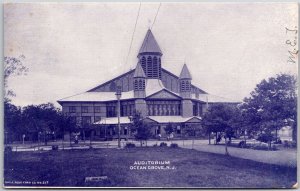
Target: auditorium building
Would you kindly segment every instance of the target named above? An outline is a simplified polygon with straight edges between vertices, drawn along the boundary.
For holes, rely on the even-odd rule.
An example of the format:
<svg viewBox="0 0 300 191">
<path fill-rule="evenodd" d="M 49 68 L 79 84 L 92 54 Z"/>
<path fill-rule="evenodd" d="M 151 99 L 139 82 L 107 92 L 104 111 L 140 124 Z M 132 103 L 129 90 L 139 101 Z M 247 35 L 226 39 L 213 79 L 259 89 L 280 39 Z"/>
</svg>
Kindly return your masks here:
<svg viewBox="0 0 300 191">
<path fill-rule="evenodd" d="M 131 137 L 130 126 L 132 116 L 136 110 L 140 112 L 145 122 L 150 124 L 149 126 L 154 136 L 161 134 L 163 138 L 166 134 L 164 129 L 170 122 L 175 130 L 175 137 L 180 137 L 187 136 L 185 129 L 195 126 L 200 126 L 201 118 L 207 109 L 211 104 L 220 103 L 234 104 L 238 103 L 227 99 L 209 94 L 192 83 L 192 77 L 187 65 L 184 63 L 177 67 L 182 67 L 180 74 L 176 75 L 163 68 L 162 58 L 163 54 L 151 30 L 148 30 L 137 56 L 138 61 L 135 68 L 100 85 L 83 93 L 58 100 L 58 102 L 62 107 L 63 112 L 72 117 L 77 123 L 79 127 L 83 127 L 87 124 L 92 124 L 94 137 L 105 138 L 109 136 L 116 136 L 118 131 L 118 115 L 116 91 L 121 90 L 120 101 L 120 113 L 121 137 Z"/>
</svg>

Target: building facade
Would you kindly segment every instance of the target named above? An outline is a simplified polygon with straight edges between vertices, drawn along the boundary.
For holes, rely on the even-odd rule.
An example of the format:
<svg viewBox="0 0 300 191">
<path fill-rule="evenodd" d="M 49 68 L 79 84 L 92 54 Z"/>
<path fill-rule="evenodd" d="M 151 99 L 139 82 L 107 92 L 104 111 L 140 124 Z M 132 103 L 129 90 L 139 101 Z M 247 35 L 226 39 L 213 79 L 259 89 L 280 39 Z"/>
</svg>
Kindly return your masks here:
<svg viewBox="0 0 300 191">
<path fill-rule="evenodd" d="M 93 124 L 95 137 L 100 137 L 115 136 L 117 133 L 117 128 L 118 120 L 117 116 L 118 110 L 118 102 L 115 94 L 118 88 L 121 90 L 120 105 L 120 109 L 121 137 L 130 137 L 131 133 L 129 128 L 131 117 L 136 111 L 140 112 L 145 122 L 149 123 L 154 136 L 160 135 L 165 136 L 164 128 L 167 124 L 171 123 L 175 129 L 175 136 L 179 137 L 188 136 L 186 129 L 195 126 L 199 126 L 201 121 L 201 117 L 210 105 L 216 103 L 223 103 L 236 104 L 237 102 L 209 94 L 196 86 L 192 82 L 192 77 L 186 64 L 184 62 L 180 75 L 178 76 L 163 68 L 162 58 L 163 54 L 155 38 L 150 30 L 148 30 L 137 56 L 138 60 L 136 68 L 83 93 L 58 100 L 58 102 L 62 107 L 63 112 L 70 116 L 76 121 L 79 126 L 83 127 L 87 124 Z"/>
</svg>

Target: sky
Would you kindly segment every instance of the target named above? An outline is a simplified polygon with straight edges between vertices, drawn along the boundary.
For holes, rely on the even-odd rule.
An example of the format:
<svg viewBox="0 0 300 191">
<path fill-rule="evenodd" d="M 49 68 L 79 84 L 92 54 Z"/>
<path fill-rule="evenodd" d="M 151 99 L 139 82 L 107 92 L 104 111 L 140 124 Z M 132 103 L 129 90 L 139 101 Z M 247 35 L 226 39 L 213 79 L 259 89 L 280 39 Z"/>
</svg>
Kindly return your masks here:
<svg viewBox="0 0 300 191">
<path fill-rule="evenodd" d="M 298 63 L 287 62 L 289 55 L 288 50 L 293 51 L 293 46 L 286 44 L 286 40 L 292 40 L 297 37 L 291 32 L 286 33 L 286 28 L 293 29 L 298 26 L 297 3 L 160 3 L 142 3 L 131 47 L 130 46 L 139 8 L 139 3 L 31 3 L 5 4 L 4 9 L 4 55 L 11 57 L 25 56 L 23 63 L 29 70 L 28 75 L 12 76 L 8 82 L 8 86 L 17 96 L 11 99 L 14 104 L 21 106 L 51 102 L 60 107 L 56 101 L 62 98 L 84 92 L 134 68 L 137 62 L 137 55 L 148 28 L 152 26 L 152 31 L 163 53 L 162 60 L 162 67 L 179 76 L 183 64 L 186 63 L 192 76 L 192 83 L 210 94 L 216 95 L 238 101 L 242 101 L 244 97 L 248 97 L 250 93 L 260 81 L 280 73 L 297 74 Z"/>
</svg>

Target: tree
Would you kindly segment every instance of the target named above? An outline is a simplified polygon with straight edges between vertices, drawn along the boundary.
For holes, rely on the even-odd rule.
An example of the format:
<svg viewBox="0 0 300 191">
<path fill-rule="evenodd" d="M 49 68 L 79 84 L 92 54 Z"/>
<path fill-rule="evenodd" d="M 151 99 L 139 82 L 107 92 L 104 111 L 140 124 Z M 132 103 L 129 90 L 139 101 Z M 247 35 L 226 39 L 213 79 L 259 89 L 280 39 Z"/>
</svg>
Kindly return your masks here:
<svg viewBox="0 0 300 191">
<path fill-rule="evenodd" d="M 207 133 L 211 133 L 214 132 L 216 137 L 216 145 L 218 142 L 217 140 L 221 138 L 222 134 L 224 134 L 225 142 L 225 154 L 230 154 L 228 153 L 227 144 L 228 144 L 227 139 L 231 140 L 232 135 L 233 137 L 234 131 L 234 127 L 233 122 L 235 118 L 236 106 L 225 104 L 213 104 L 204 115 L 202 120 L 202 124 L 204 128 L 206 128 Z"/>
<path fill-rule="evenodd" d="M 9 98 L 11 96 L 15 96 L 15 93 L 11 90 L 8 89 L 8 81 L 9 77 L 14 76 L 22 75 L 26 75 L 28 71 L 28 68 L 24 66 L 23 61 L 26 58 L 24 57 L 26 56 L 22 55 L 17 58 L 11 57 L 4 57 L 4 85 L 5 91 L 4 96 L 6 101 L 10 101 Z"/>
<path fill-rule="evenodd" d="M 144 122 L 140 112 L 136 111 L 135 111 L 133 116 L 132 118 L 131 131 L 134 135 L 136 140 L 139 140 L 142 147 L 143 140 L 144 142 L 145 140 L 147 145 L 147 140 L 151 137 L 152 137 L 152 133 L 150 127 Z"/>
<path fill-rule="evenodd" d="M 18 140 L 20 141 L 22 140 L 21 135 L 25 133 L 25 129 L 23 127 L 22 129 L 22 124 L 20 123 L 22 119 L 22 113 L 21 108 L 16 106 L 12 104 L 7 100 L 5 100 L 4 103 L 4 114 L 5 118 L 4 123 L 4 130 L 5 136 L 4 138 L 5 144 L 13 142 L 14 140 Z"/>
<path fill-rule="evenodd" d="M 293 129 L 293 138 L 296 142 L 297 120 L 297 99 L 296 86 L 297 80 L 295 76 L 287 74 L 279 74 L 274 77 L 270 77 L 270 78 L 266 80 L 262 80 L 251 93 L 249 98 L 245 98 L 241 108 L 245 116 L 245 121 L 247 124 L 249 131 L 254 132 L 260 136 L 268 137 L 269 147 L 271 147 L 271 141 L 277 138 L 277 131 L 284 125 L 285 121 L 293 121 L 292 127 Z"/>
</svg>

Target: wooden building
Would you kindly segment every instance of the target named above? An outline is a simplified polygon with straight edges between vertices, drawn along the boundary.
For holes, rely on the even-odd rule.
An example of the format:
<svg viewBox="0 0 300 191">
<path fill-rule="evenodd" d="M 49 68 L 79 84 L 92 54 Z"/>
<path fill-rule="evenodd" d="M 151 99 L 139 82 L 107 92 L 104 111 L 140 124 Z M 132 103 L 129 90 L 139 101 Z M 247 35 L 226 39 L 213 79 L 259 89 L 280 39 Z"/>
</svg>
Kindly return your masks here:
<svg viewBox="0 0 300 191">
<path fill-rule="evenodd" d="M 62 107 L 63 112 L 71 116 L 82 127 L 86 124 L 94 124 L 95 129 L 94 134 L 97 137 L 115 136 L 117 132 L 116 128 L 118 123 L 117 114 L 117 99 L 115 93 L 118 87 L 121 87 L 120 109 L 121 137 L 130 137 L 130 131 L 129 126 L 131 117 L 135 111 L 139 111 L 142 115 L 145 122 L 150 123 L 154 135 L 165 135 L 164 127 L 169 123 L 173 124 L 175 128 L 175 136 L 182 137 L 184 133 L 184 129 L 188 126 L 199 125 L 203 114 L 210 105 L 216 103 L 238 103 L 221 97 L 211 95 L 196 86 L 192 82 L 192 77 L 186 64 L 184 62 L 181 72 L 178 76 L 163 68 L 162 58 L 163 54 L 155 38 L 150 30 L 148 30 L 137 56 L 138 62 L 135 69 L 123 74 L 81 94 L 72 96 L 57 101 Z"/>
</svg>

